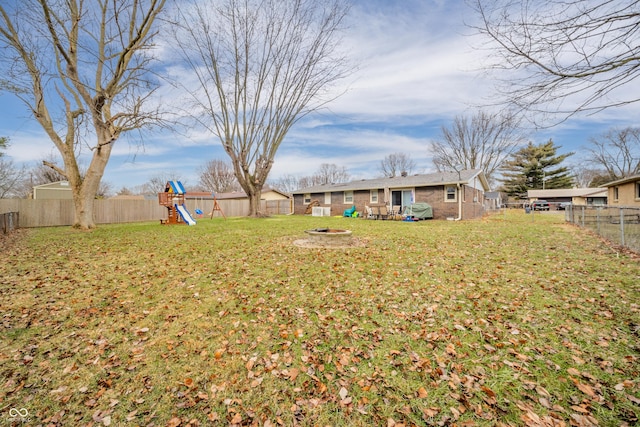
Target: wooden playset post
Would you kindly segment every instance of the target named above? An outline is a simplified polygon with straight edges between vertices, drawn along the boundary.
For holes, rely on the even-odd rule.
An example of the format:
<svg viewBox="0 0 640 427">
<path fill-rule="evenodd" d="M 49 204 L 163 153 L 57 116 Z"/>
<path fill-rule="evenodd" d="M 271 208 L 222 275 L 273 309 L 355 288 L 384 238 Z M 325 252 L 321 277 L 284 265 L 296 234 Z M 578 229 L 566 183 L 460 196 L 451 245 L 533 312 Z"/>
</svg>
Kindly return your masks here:
<svg viewBox="0 0 640 427">
<path fill-rule="evenodd" d="M 226 220 L 226 216 L 224 214 L 217 201 L 217 199 L 215 193 L 212 193 L 213 199 L 213 207 L 211 213 L 211 218 L 212 220 L 215 212 L 215 211 L 219 211 L 221 213 L 225 220 Z"/>
</svg>

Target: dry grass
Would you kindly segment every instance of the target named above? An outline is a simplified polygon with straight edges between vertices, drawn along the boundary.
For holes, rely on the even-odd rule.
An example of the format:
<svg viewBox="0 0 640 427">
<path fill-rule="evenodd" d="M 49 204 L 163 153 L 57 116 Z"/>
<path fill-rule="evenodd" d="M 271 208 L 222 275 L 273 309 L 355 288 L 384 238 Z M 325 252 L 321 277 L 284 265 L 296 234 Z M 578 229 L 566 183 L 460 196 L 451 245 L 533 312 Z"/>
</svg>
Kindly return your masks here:
<svg viewBox="0 0 640 427">
<path fill-rule="evenodd" d="M 31 230 L 5 251 L 0 269 L 3 315 L 0 336 L 1 421 L 17 425 L 217 425 L 384 426 L 437 425 L 480 426 L 509 425 L 634 425 L 640 416 L 640 271 L 638 260 L 611 250 L 595 238 L 563 223 L 558 215 L 528 216 L 516 211 L 483 220 L 468 222 L 434 221 L 411 223 L 334 218 L 278 217 L 267 219 L 201 220 L 195 227 L 140 224 L 101 227 L 90 234 L 63 228 Z M 348 249 L 306 249 L 291 244 L 307 229 L 325 226 L 350 229 L 367 246 Z"/>
</svg>

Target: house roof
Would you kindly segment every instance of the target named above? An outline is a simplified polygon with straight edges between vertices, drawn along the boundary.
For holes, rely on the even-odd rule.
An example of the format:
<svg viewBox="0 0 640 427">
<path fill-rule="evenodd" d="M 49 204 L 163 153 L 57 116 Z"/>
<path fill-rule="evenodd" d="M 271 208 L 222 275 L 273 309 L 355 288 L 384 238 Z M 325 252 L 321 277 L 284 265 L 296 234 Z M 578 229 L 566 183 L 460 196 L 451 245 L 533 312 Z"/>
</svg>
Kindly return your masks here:
<svg viewBox="0 0 640 427">
<path fill-rule="evenodd" d="M 635 181 L 640 180 L 640 174 L 636 175 L 635 175 L 624 178 L 604 184 L 599 187 L 604 187 L 606 188 L 631 182 Z"/>
<path fill-rule="evenodd" d="M 366 190 L 375 189 L 388 189 L 437 186 L 457 184 L 467 184 L 475 178 L 479 178 L 484 188 L 488 190 L 489 187 L 483 172 L 479 169 L 471 169 L 458 172 L 443 172 L 402 176 L 357 180 L 345 183 L 329 184 L 318 185 L 300 189 L 293 191 L 292 194 L 322 193 L 325 192 L 348 191 Z"/>
<path fill-rule="evenodd" d="M 112 197 L 110 197 L 110 199 L 117 200 L 145 200 L 147 196 L 140 194 L 123 194 L 121 195 L 116 195 Z M 157 198 L 156 194 L 155 196 L 154 194 L 154 199 Z"/>
<path fill-rule="evenodd" d="M 219 193 L 215 193 L 216 199 L 221 200 L 240 199 L 244 199 L 248 197 L 244 191 L 235 191 L 233 192 Z M 213 199 L 213 192 L 196 192 L 188 191 L 185 196 L 188 199 Z M 270 192 L 274 192 L 288 198 L 291 196 L 278 190 L 267 187 L 262 188 L 262 194 Z"/>
<path fill-rule="evenodd" d="M 556 189 L 534 190 L 528 190 L 528 198 L 535 198 L 540 199 L 566 197 L 606 197 L 607 193 L 606 189 L 598 188 L 572 188 L 568 189 Z"/>
<path fill-rule="evenodd" d="M 56 182 L 52 182 L 39 185 L 32 187 L 35 189 L 46 189 L 63 190 L 67 190 L 71 191 L 71 188 L 68 181 L 58 181 Z"/>
</svg>

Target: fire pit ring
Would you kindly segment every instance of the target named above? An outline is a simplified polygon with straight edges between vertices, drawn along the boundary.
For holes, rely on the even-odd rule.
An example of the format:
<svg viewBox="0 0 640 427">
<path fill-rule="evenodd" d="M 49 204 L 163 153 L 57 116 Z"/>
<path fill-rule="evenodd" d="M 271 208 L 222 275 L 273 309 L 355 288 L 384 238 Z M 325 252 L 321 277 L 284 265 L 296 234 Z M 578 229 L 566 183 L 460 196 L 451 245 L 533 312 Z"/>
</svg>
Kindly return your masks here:
<svg viewBox="0 0 640 427">
<path fill-rule="evenodd" d="M 305 232 L 308 236 L 308 240 L 310 243 L 325 246 L 346 246 L 352 244 L 352 231 L 348 230 L 325 228 L 315 228 L 317 229 L 305 230 Z"/>
</svg>

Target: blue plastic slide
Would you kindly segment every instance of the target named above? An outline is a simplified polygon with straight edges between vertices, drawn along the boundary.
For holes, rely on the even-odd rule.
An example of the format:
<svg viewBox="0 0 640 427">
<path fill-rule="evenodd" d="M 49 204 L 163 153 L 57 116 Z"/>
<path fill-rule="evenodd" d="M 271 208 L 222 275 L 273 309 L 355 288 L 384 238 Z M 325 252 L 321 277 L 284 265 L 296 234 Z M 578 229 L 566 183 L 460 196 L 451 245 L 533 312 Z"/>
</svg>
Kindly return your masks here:
<svg viewBox="0 0 640 427">
<path fill-rule="evenodd" d="M 185 223 L 186 222 L 189 226 L 194 225 L 197 223 L 196 222 L 186 208 L 185 205 L 177 205 L 176 203 L 175 207 L 178 212 Z"/>
</svg>

